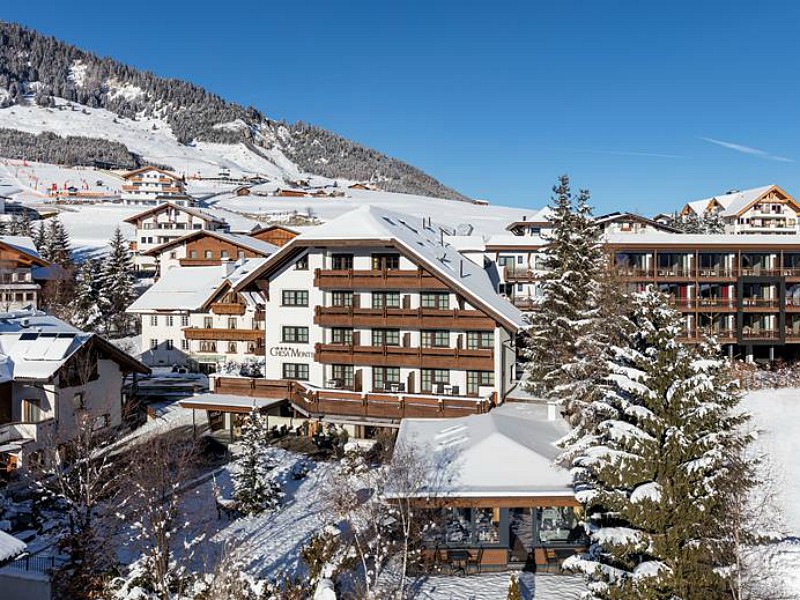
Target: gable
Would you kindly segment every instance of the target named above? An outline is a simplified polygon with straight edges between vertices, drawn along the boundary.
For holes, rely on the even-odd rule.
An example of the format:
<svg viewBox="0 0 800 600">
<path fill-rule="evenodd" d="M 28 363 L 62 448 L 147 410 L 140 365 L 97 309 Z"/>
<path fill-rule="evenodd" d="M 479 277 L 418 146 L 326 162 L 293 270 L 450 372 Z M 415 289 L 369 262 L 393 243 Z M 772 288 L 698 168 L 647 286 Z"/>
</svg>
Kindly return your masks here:
<svg viewBox="0 0 800 600">
<path fill-rule="evenodd" d="M 298 233 L 286 228 L 278 226 L 274 226 L 256 231 L 250 234 L 250 237 L 278 246 L 283 246 L 291 240 L 297 237 Z"/>
</svg>

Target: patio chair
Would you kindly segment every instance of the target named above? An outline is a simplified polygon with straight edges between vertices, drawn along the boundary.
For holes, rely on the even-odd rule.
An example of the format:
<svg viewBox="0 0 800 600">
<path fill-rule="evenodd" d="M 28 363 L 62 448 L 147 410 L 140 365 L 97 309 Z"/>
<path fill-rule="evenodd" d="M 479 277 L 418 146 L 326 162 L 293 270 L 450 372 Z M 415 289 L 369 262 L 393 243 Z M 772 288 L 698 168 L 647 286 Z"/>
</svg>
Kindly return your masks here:
<svg viewBox="0 0 800 600">
<path fill-rule="evenodd" d="M 468 573 L 471 566 L 474 567 L 474 572 L 481 573 L 481 566 L 483 551 L 483 547 L 478 547 L 474 554 L 469 552 L 467 553 L 467 557 L 465 563 L 465 569 Z"/>
</svg>

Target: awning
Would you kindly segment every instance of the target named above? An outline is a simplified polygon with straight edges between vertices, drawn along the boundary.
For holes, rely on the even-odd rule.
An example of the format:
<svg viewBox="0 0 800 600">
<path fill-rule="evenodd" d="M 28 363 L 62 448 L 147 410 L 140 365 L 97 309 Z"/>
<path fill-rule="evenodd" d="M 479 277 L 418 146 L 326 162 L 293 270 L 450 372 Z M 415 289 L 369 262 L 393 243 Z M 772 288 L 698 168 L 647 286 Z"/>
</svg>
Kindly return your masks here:
<svg viewBox="0 0 800 600">
<path fill-rule="evenodd" d="M 22 447 L 18 444 L 7 444 L 3 445 L 0 445 L 0 453 L 4 453 L 15 452 L 21 451 Z"/>
<path fill-rule="evenodd" d="M 284 398 L 272 398 L 270 399 L 231 395 L 208 393 L 196 395 L 179 401 L 179 405 L 184 408 L 226 412 L 233 413 L 249 413 L 254 407 L 258 410 L 262 410 L 278 406 L 288 401 Z"/>
</svg>

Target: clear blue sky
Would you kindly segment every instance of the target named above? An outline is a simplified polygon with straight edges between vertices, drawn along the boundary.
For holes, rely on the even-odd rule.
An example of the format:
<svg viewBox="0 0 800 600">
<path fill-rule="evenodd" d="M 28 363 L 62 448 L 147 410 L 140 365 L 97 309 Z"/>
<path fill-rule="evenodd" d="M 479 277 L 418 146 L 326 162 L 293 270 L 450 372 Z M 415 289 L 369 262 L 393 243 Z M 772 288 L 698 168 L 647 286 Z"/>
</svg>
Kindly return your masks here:
<svg viewBox="0 0 800 600">
<path fill-rule="evenodd" d="M 200 2 L 139 0 L 135 2 L 39 0 L 2 3 L 0 19 L 19 22 L 90 50 L 163 75 L 192 80 L 233 101 L 256 106 L 275 118 L 313 122 L 411 163 L 470 196 L 518 206 L 542 205 L 557 174 L 569 172 L 575 186 L 591 188 L 598 212 L 625 209 L 652 213 L 725 190 L 776 183 L 800 197 L 800 77 L 800 3 L 788 1 L 584 1 L 478 2 L 424 1 L 384 2 L 372 0 L 270 2 L 266 0 Z"/>
</svg>

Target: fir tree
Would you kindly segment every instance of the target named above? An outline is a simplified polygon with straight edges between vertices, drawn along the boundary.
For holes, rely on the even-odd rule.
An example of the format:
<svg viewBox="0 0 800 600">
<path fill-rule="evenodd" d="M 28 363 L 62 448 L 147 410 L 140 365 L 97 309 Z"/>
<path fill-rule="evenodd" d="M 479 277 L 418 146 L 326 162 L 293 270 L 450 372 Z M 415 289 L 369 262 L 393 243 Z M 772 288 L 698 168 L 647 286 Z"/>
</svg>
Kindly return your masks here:
<svg viewBox="0 0 800 600">
<path fill-rule="evenodd" d="M 519 581 L 519 575 L 516 573 L 511 573 L 509 581 L 507 595 L 507 600 L 522 600 L 522 598 Z"/>
<path fill-rule="evenodd" d="M 47 230 L 45 242 L 47 260 L 56 264 L 66 269 L 70 268 L 72 264 L 71 253 L 71 246 L 68 233 L 57 215 L 51 219 Z"/>
<path fill-rule="evenodd" d="M 528 346 L 525 352 L 528 362 L 530 391 L 543 394 L 562 403 L 573 424 L 581 420 L 581 407 L 590 401 L 596 371 L 602 367 L 601 358 L 605 328 L 612 324 L 600 320 L 599 303 L 601 293 L 600 280 L 606 263 L 601 244 L 601 229 L 595 225 L 588 202 L 589 192 L 582 189 L 576 198 L 571 192 L 569 179 L 565 174 L 553 189 L 552 214 L 553 231 L 545 248 L 544 266 L 546 273 L 541 284 L 542 296 L 531 318 Z"/>
<path fill-rule="evenodd" d="M 75 327 L 87 331 L 94 331 L 98 326 L 101 319 L 101 314 L 98 304 L 98 291 L 96 283 L 96 277 L 98 266 L 96 260 L 86 259 L 81 265 L 76 278 L 74 312 L 70 321 Z"/>
<path fill-rule="evenodd" d="M 135 298 L 135 286 L 133 257 L 130 252 L 129 245 L 118 226 L 110 242 L 110 251 L 101 270 L 99 285 L 99 305 L 102 313 L 108 324 L 110 330 L 120 334 L 127 333 L 130 327 L 131 320 L 126 311 Z"/>
<path fill-rule="evenodd" d="M 740 396 L 722 361 L 714 357 L 719 348 L 709 345 L 694 350 L 675 341 L 681 330 L 680 316 L 666 305 L 666 297 L 650 288 L 634 297 L 633 327 L 622 346 L 610 348 L 610 372 L 605 393 L 586 408 L 590 430 L 575 430 L 562 459 L 572 466 L 578 500 L 586 506 L 587 531 L 592 543 L 587 556 L 567 559 L 564 567 L 584 572 L 589 580 L 589 598 L 606 600 L 649 599 L 711 600 L 730 597 L 729 576 L 735 550 L 733 538 L 724 526 L 733 488 L 751 485 L 752 479 L 744 455 L 748 440 L 741 430 L 748 417 L 736 412 Z"/>
<path fill-rule="evenodd" d="M 266 455 L 268 432 L 263 418 L 254 407 L 242 427 L 242 454 L 238 462 L 238 469 L 234 477 L 234 497 L 240 510 L 246 514 L 257 514 L 277 507 L 281 497 L 280 486 L 270 477 L 269 472 L 274 466 L 269 460 Z"/>
<path fill-rule="evenodd" d="M 49 261 L 49 249 L 47 245 L 47 238 L 46 227 L 44 221 L 40 221 L 38 227 L 35 228 L 35 232 L 33 236 L 33 241 L 38 252 L 42 258 Z"/>
</svg>

